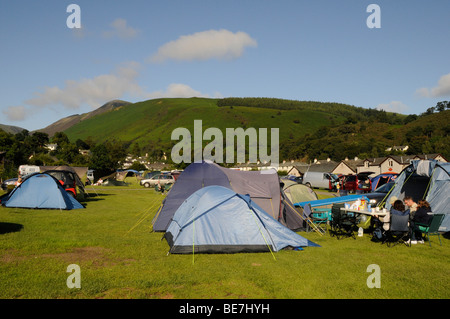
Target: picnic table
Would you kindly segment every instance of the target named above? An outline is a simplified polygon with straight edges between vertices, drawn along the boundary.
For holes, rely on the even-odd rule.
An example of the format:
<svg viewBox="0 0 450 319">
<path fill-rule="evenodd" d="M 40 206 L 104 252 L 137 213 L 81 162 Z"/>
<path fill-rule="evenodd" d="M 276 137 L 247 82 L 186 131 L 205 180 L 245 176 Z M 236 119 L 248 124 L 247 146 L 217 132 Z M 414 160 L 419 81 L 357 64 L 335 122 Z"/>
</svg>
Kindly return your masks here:
<svg viewBox="0 0 450 319">
<path fill-rule="evenodd" d="M 370 211 L 366 209 L 364 210 L 362 210 L 354 209 L 350 208 L 343 207 L 340 209 L 346 212 L 352 212 L 357 214 L 361 214 L 373 216 L 385 216 L 387 215 L 387 211 L 385 210 L 370 210 Z"/>
</svg>

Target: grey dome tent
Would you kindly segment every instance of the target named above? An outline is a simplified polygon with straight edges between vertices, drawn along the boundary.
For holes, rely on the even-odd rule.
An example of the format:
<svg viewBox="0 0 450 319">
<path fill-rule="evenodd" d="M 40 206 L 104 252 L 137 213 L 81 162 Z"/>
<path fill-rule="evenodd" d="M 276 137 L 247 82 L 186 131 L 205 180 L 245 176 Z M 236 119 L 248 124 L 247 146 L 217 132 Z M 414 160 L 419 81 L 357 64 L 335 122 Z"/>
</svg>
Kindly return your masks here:
<svg viewBox="0 0 450 319">
<path fill-rule="evenodd" d="M 413 160 L 410 165 L 405 168 L 396 179 L 394 187 L 386 198 L 386 208 L 391 208 L 390 198 L 394 196 L 401 200 L 406 196 L 411 196 L 416 202 L 422 198 L 429 202 L 433 213 L 440 214 L 446 214 L 439 230 L 445 232 L 450 231 L 450 163 L 444 163 L 434 160 Z"/>
<path fill-rule="evenodd" d="M 165 232 L 175 212 L 182 203 L 185 200 L 196 191 L 207 186 L 218 185 L 231 189 L 237 193 L 242 194 L 248 194 L 253 201 L 265 211 L 274 218 L 290 229 L 295 230 L 303 229 L 303 219 L 301 214 L 283 193 L 278 175 L 275 170 L 257 171 L 244 171 L 234 170 L 222 167 L 210 161 L 193 162 L 182 172 L 177 180 L 164 200 L 153 221 L 153 231 L 158 232 Z"/>
<path fill-rule="evenodd" d="M 282 225 L 252 201 L 249 195 L 241 195 L 228 188 L 220 186 L 209 186 L 200 189 L 187 198 L 175 213 L 164 236 L 170 247 L 170 253 L 188 254 L 193 253 L 231 253 L 254 252 L 275 252 L 286 248 L 301 249 L 301 247 L 314 246 L 318 245 L 306 239 Z"/>
<path fill-rule="evenodd" d="M 318 200 L 318 196 L 313 189 L 304 184 L 300 184 L 296 182 L 287 179 L 283 179 L 282 183 L 284 183 L 283 190 L 286 195 L 292 203 L 296 203 L 301 202 Z"/>
</svg>

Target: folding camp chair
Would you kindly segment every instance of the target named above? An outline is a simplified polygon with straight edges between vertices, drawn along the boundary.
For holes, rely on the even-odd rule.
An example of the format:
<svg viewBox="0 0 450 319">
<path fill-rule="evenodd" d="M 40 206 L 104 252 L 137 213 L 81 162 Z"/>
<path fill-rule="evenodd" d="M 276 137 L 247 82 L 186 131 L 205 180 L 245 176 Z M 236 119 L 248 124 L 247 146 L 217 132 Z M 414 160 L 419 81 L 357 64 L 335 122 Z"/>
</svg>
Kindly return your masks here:
<svg viewBox="0 0 450 319">
<path fill-rule="evenodd" d="M 303 208 L 303 215 L 305 219 L 306 223 L 306 230 L 311 229 L 315 231 L 321 235 L 323 235 L 327 232 L 326 228 L 326 224 L 327 220 L 325 218 L 325 229 L 320 225 L 324 222 L 323 218 L 315 217 L 314 214 L 315 214 L 312 209 L 311 204 L 307 203 Z"/>
<path fill-rule="evenodd" d="M 409 225 L 409 213 L 402 215 L 395 214 L 391 214 L 390 219 L 390 224 L 389 228 L 386 232 L 386 237 L 385 241 L 388 247 L 393 247 L 399 243 L 403 243 L 410 248 L 411 245 L 409 241 L 411 232 Z"/>
<path fill-rule="evenodd" d="M 431 247 L 430 235 L 438 235 L 439 240 L 441 247 L 442 245 L 439 230 L 441 224 L 445 216 L 444 214 L 433 214 L 431 220 L 428 225 L 419 223 L 415 223 L 415 225 L 420 232 L 422 232 L 428 240 L 430 247 Z"/>
<path fill-rule="evenodd" d="M 344 207 L 344 204 L 333 204 L 331 211 L 332 215 L 332 219 L 330 225 L 331 226 L 330 233 L 332 236 L 336 236 L 338 240 L 345 237 L 351 237 L 356 239 L 354 232 L 355 228 L 356 230 L 357 220 L 356 215 L 352 213 L 347 213 L 340 209 Z"/>
<path fill-rule="evenodd" d="M 312 229 L 321 234 L 325 234 L 327 229 L 327 224 L 328 218 L 327 216 L 323 217 L 323 213 L 318 213 L 313 210 L 310 203 L 308 203 L 303 207 L 304 215 L 308 218 L 306 219 L 307 225 L 307 229 Z M 325 230 L 324 228 L 323 226 L 325 226 Z"/>
</svg>

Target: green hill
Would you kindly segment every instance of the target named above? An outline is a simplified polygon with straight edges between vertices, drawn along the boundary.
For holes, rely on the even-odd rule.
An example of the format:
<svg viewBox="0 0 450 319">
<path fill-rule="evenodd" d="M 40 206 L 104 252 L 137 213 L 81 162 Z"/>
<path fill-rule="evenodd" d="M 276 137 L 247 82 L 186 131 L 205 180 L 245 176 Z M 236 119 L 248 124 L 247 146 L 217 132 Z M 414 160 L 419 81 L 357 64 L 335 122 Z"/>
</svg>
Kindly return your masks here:
<svg viewBox="0 0 450 319">
<path fill-rule="evenodd" d="M 129 104 L 83 120 L 64 131 L 72 142 L 89 139 L 97 143 L 108 141 L 124 142 L 130 149 L 137 144 L 143 152 L 151 154 L 170 154 L 171 147 L 179 141 L 171 141 L 171 134 L 174 129 L 184 126 L 194 135 L 194 120 L 202 120 L 202 128 L 216 127 L 225 133 L 225 128 L 279 128 L 280 140 L 280 159 L 321 158 L 329 157 L 338 161 L 346 157 L 358 156 L 367 157 L 383 156 L 386 147 L 394 145 L 410 145 L 412 150 L 419 154 L 425 152 L 441 153 L 448 157 L 448 123 L 450 111 L 418 117 L 407 121 L 407 115 L 362 108 L 344 104 L 307 101 L 296 101 L 268 98 L 231 98 L 219 99 L 197 98 L 162 98 Z"/>
<path fill-rule="evenodd" d="M 127 105 L 121 108 L 107 113 L 101 114 L 80 122 L 64 131 L 72 141 L 79 139 L 85 139 L 89 137 L 96 142 L 101 142 L 112 139 L 134 143 L 138 143 L 143 150 L 149 145 L 159 144 L 168 146 L 174 143 L 171 139 L 171 133 L 175 128 L 184 127 L 190 130 L 193 135 L 194 120 L 202 120 L 203 130 L 209 127 L 216 127 L 225 132 L 225 128 L 280 128 L 280 141 L 291 136 L 301 136 L 307 133 L 312 133 L 320 127 L 345 122 L 345 116 L 307 109 L 293 109 L 285 110 L 266 108 L 254 106 L 217 106 L 218 99 L 196 98 L 182 99 L 156 99 Z"/>
</svg>

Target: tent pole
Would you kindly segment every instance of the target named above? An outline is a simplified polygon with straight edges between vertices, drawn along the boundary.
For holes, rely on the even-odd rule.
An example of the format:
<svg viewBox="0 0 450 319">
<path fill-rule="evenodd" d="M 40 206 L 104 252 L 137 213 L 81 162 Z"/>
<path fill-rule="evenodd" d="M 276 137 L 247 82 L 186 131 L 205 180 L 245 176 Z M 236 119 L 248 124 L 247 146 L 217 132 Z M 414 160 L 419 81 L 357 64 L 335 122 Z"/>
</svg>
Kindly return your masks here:
<svg viewBox="0 0 450 319">
<path fill-rule="evenodd" d="M 261 232 L 261 227 L 258 225 L 257 220 L 255 216 L 256 215 L 253 210 L 253 209 L 249 204 L 249 209 L 261 234 L 274 260 L 276 261 L 276 258 L 265 237 L 262 231 Z M 265 226 L 263 222 L 259 219 L 261 223 L 264 227 L 265 229 Z M 270 233 L 267 231 L 269 235 L 270 237 Z M 273 240 L 272 241 L 273 243 Z"/>
<path fill-rule="evenodd" d="M 192 259 L 192 263 L 194 266 L 195 260 L 195 256 L 194 258 L 195 252 L 195 218 L 193 221 L 193 244 Z"/>
</svg>

